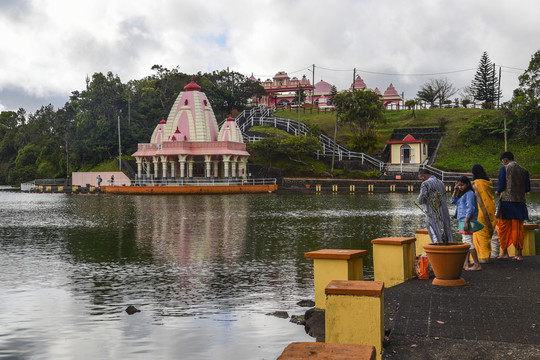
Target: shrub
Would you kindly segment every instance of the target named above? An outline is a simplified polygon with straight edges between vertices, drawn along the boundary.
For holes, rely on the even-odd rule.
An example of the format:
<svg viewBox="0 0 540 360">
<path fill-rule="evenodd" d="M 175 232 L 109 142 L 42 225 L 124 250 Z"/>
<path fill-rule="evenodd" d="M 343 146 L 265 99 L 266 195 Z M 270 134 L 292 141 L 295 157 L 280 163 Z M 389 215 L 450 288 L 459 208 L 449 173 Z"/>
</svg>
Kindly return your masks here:
<svg viewBox="0 0 540 360">
<path fill-rule="evenodd" d="M 458 133 L 458 139 L 462 144 L 469 145 L 480 143 L 487 139 L 497 139 L 504 136 L 504 127 L 502 118 L 492 115 L 479 115 L 469 119 L 466 124 Z"/>
</svg>

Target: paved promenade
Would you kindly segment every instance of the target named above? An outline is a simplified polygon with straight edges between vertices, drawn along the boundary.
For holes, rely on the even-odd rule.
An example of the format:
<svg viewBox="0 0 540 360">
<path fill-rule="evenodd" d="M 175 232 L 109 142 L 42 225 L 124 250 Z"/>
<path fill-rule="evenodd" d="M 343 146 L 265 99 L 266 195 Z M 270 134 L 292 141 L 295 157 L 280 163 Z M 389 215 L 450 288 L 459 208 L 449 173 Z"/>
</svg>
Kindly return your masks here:
<svg viewBox="0 0 540 360">
<path fill-rule="evenodd" d="M 383 358 L 384 359 L 540 359 L 540 256 L 526 257 L 522 263 L 513 260 L 499 261 L 483 265 L 483 271 L 462 272 L 467 285 L 457 288 L 433 286 L 431 280 L 422 280 L 414 279 L 385 290 L 385 330 L 389 332 Z"/>
</svg>

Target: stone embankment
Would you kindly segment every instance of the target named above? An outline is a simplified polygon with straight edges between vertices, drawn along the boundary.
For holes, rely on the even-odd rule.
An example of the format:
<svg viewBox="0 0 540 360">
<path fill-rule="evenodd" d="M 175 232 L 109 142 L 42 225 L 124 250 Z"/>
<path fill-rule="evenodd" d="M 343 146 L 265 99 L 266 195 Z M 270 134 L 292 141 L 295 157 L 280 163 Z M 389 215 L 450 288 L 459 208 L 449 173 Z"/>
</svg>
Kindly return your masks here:
<svg viewBox="0 0 540 360">
<path fill-rule="evenodd" d="M 413 192 L 419 193 L 421 180 L 390 180 L 370 179 L 366 180 L 362 179 L 352 179 L 326 178 L 322 179 L 316 178 L 283 178 L 282 183 L 278 188 L 278 193 L 303 193 L 307 194 L 314 193 L 383 193 L 398 192 L 402 193 Z M 540 179 L 531 179 L 531 192 L 540 192 Z M 444 183 L 448 192 L 452 192 L 455 182 L 453 181 L 445 181 Z M 493 180 L 494 186 L 497 187 L 497 180 Z"/>
</svg>

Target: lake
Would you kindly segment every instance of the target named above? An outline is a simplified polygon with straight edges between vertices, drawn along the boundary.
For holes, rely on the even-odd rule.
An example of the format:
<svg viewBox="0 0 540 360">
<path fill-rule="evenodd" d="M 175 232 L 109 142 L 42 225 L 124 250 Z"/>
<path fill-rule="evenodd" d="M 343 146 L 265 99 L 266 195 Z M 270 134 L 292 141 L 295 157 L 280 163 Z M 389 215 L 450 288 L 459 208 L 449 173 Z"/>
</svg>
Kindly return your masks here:
<svg viewBox="0 0 540 360">
<path fill-rule="evenodd" d="M 424 228 L 424 216 L 414 204 L 417 194 L 277 195 L 139 196 L 32 194 L 0 190 L 0 358 L 65 359 L 81 358 L 110 359 L 275 359 L 291 341 L 315 341 L 305 333 L 304 327 L 267 314 L 278 310 L 301 316 L 306 310 L 295 304 L 302 299 L 314 299 L 312 260 L 303 258 L 305 252 L 326 248 L 365 249 L 371 253 L 364 261 L 364 273 L 367 278 L 373 278 L 370 240 L 390 236 L 414 236 L 415 229 Z M 540 224 L 540 193 L 528 195 L 531 222 Z M 125 311 L 128 305 L 135 305 L 141 312 L 129 316 Z"/>
</svg>

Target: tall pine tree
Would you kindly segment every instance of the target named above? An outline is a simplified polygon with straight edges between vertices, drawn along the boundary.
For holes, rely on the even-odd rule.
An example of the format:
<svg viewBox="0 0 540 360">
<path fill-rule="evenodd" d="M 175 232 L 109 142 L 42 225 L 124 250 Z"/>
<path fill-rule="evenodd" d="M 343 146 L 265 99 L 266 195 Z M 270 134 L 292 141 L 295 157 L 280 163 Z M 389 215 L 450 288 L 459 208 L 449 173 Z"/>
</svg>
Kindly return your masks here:
<svg viewBox="0 0 540 360">
<path fill-rule="evenodd" d="M 495 69 L 495 64 L 490 61 L 488 54 L 485 51 L 482 56 L 476 73 L 471 85 L 472 91 L 475 99 L 482 101 L 489 107 L 493 106 L 500 96 L 500 91 L 498 88 L 498 78 Z"/>
</svg>

